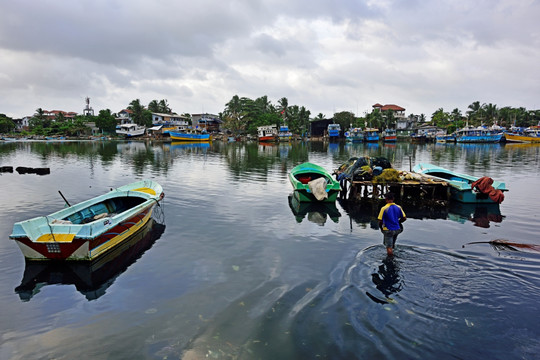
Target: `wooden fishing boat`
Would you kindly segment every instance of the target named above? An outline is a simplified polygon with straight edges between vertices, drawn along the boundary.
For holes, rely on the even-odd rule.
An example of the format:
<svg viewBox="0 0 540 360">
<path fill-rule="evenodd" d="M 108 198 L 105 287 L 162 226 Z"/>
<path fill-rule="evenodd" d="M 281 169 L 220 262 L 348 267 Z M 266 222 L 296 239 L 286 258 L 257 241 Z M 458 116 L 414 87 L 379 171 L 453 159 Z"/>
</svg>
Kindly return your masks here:
<svg viewBox="0 0 540 360">
<path fill-rule="evenodd" d="M 327 128 L 328 135 L 330 139 L 337 139 L 340 137 L 341 129 L 340 124 L 334 123 L 330 124 L 329 124 Z"/>
<path fill-rule="evenodd" d="M 332 202 L 336 200 L 338 194 L 341 190 L 339 182 L 333 178 L 331 174 L 322 167 L 312 163 L 307 162 L 294 167 L 289 174 L 289 179 L 293 187 L 293 195 L 299 202 L 310 202 L 317 201 Z"/>
<path fill-rule="evenodd" d="M 397 137 L 396 130 L 394 129 L 385 129 L 383 133 L 383 141 L 386 142 L 395 142 L 397 141 Z"/>
<path fill-rule="evenodd" d="M 496 193 L 492 194 L 480 191 L 472 185 L 482 178 L 458 173 L 432 164 L 422 163 L 413 166 L 413 172 L 428 175 L 438 180 L 445 180 L 450 186 L 452 199 L 465 203 L 500 203 L 504 197 L 501 198 L 499 192 L 509 191 L 508 190 L 503 182 L 495 181 L 490 185 Z"/>
<path fill-rule="evenodd" d="M 488 129 L 483 127 L 479 127 L 475 128 L 468 127 L 456 131 L 456 143 L 497 143 L 501 142 L 504 138 L 504 133 L 500 131 L 496 130 Z"/>
<path fill-rule="evenodd" d="M 143 180 L 122 186 L 107 193 L 72 206 L 66 201 L 67 207 L 51 214 L 15 223 L 10 238 L 15 240 L 26 259 L 35 260 L 93 260 L 124 242 L 139 231 L 151 218 L 154 206 L 164 197 L 162 186 L 152 180 Z"/>
<path fill-rule="evenodd" d="M 505 137 L 508 142 L 529 143 L 540 143 L 540 126 L 534 126 L 526 129 L 521 133 L 517 132 L 505 133 Z"/>
<path fill-rule="evenodd" d="M 346 132 L 345 136 L 347 141 L 355 143 L 363 142 L 364 140 L 364 133 L 361 128 L 354 128 L 347 132 Z"/>
<path fill-rule="evenodd" d="M 269 126 L 261 126 L 257 128 L 258 130 L 258 141 L 261 142 L 273 142 L 277 140 L 278 138 L 278 133 L 277 128 L 274 124 Z"/>
<path fill-rule="evenodd" d="M 292 138 L 292 134 L 288 127 L 289 126 L 284 125 L 282 127 L 281 125 L 278 134 L 278 138 L 280 142 L 286 142 L 291 140 Z"/>
<path fill-rule="evenodd" d="M 169 133 L 171 140 L 176 141 L 191 141 L 189 142 L 198 141 L 207 142 L 212 140 L 210 134 L 204 130 L 192 129 L 188 129 L 183 131 L 173 131 L 169 130 Z"/>
<path fill-rule="evenodd" d="M 375 128 L 368 128 L 364 129 L 364 141 L 367 142 L 378 142 L 379 140 L 379 130 Z"/>
</svg>

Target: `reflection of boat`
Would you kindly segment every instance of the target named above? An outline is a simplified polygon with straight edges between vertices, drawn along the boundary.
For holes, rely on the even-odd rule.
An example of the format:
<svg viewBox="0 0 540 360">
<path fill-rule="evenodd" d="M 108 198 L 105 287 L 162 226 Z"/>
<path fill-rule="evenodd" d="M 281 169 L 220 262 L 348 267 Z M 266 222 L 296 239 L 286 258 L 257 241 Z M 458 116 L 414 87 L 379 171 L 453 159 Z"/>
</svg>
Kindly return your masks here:
<svg viewBox="0 0 540 360">
<path fill-rule="evenodd" d="M 341 215 L 334 202 L 300 202 L 295 196 L 288 196 L 289 206 L 295 217 L 297 222 L 301 223 L 306 216 L 309 221 L 323 226 L 329 216 L 333 222 L 337 223 Z"/>
<path fill-rule="evenodd" d="M 448 182 L 451 187 L 451 194 L 453 199 L 465 203 L 495 203 L 489 193 L 480 192 L 472 188 L 472 184 L 481 178 L 473 176 L 459 173 L 430 164 L 421 163 L 413 166 L 413 172 L 425 174 Z M 505 183 L 494 181 L 491 185 L 494 191 L 507 191 Z"/>
<path fill-rule="evenodd" d="M 191 142 L 196 141 L 200 141 L 207 142 L 212 140 L 210 134 L 206 130 L 192 129 L 186 129 L 188 130 L 181 131 L 175 132 L 177 131 L 169 131 L 170 138 L 174 141 L 189 141 Z"/>
<path fill-rule="evenodd" d="M 153 208 L 164 196 L 161 185 L 151 180 L 143 180 L 119 187 L 105 194 L 72 206 L 68 206 L 61 210 L 51 214 L 15 223 L 10 237 L 17 242 L 25 258 L 37 260 L 92 260 L 117 246 L 139 231 L 151 218 Z"/>
<path fill-rule="evenodd" d="M 145 134 L 146 128 L 145 126 L 141 126 L 136 124 L 121 124 L 116 127 L 116 134 L 125 136 L 126 137 L 132 137 L 141 136 Z"/>
<path fill-rule="evenodd" d="M 157 239 L 159 239 L 165 228 L 165 225 L 155 223 L 151 218 L 146 225 L 136 234 L 103 256 L 93 261 L 79 262 L 37 261 L 27 260 L 22 281 L 15 291 L 23 301 L 28 301 L 39 292 L 43 286 L 60 284 L 69 285 L 75 285 L 76 289 L 84 295 L 89 300 L 94 300 L 105 294 L 108 287 L 113 283 L 115 279 L 142 256 L 144 252 L 151 248 Z"/>
<path fill-rule="evenodd" d="M 504 134 L 502 132 L 481 127 L 474 128 L 468 127 L 456 131 L 456 142 L 461 143 L 496 143 L 500 142 L 504 138 Z"/>
<path fill-rule="evenodd" d="M 301 202 L 321 201 L 332 202 L 336 200 L 337 196 L 341 189 L 338 181 L 332 177 L 330 173 L 320 166 L 312 163 L 307 162 L 294 167 L 289 174 L 289 179 L 293 187 L 294 192 L 293 193 L 297 200 Z"/>
<path fill-rule="evenodd" d="M 468 204 L 457 202 L 453 202 L 450 204 L 448 218 L 455 221 L 461 222 L 470 221 L 474 222 L 474 225 L 483 228 L 489 228 L 490 221 L 491 222 L 501 223 L 504 218 L 501 213 L 499 204 Z"/>
<path fill-rule="evenodd" d="M 188 141 L 175 141 L 170 143 L 170 148 L 172 149 L 193 148 L 207 148 L 211 147 L 209 142 L 193 141 L 192 142 Z"/>
</svg>

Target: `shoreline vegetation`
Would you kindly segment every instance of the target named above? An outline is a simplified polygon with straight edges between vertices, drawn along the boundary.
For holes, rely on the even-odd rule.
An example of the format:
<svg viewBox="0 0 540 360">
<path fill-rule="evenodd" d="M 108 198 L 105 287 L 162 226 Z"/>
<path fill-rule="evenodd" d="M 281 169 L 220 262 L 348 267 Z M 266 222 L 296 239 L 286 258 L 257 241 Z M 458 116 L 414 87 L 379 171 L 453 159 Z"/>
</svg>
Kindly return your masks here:
<svg viewBox="0 0 540 360">
<path fill-rule="evenodd" d="M 528 110 L 523 107 L 516 108 L 508 106 L 499 108 L 494 104 L 476 101 L 470 104 L 464 114 L 460 109 L 456 108 L 449 112 L 439 107 L 428 120 L 425 114 L 415 115 L 396 114 L 393 110 L 382 111 L 374 105 L 370 113 L 365 112 L 362 118 L 349 111 L 335 112 L 329 120 L 321 113 L 312 118 L 311 111 L 302 106 L 290 105 L 287 98 L 283 97 L 274 104 L 265 95 L 254 100 L 234 95 L 217 117 L 220 121 L 220 133 L 224 136 L 243 137 L 256 136 L 258 127 L 272 125 L 286 125 L 293 134 L 304 136 L 308 134 L 311 123 L 322 120 L 330 121 L 340 125 L 342 129 L 361 128 L 395 129 L 398 118 L 414 122 L 418 126 L 429 124 L 445 130 L 449 134 L 466 126 L 473 126 L 528 127 L 540 124 L 540 110 Z M 94 116 L 92 110 L 83 115 L 56 110 L 49 112 L 38 107 L 32 117 L 26 117 L 26 123 L 21 119 L 14 119 L 0 113 L 0 132 L 4 137 L 31 138 L 35 139 L 61 137 L 68 139 L 89 140 L 104 137 L 117 138 L 116 127 L 127 118 L 130 122 L 150 128 L 153 124 L 153 114 L 177 116 L 187 119 L 188 125 L 193 126 L 192 115 L 187 113 L 179 115 L 171 109 L 166 99 L 152 101 L 145 107 L 139 99 L 135 99 L 121 112 L 130 114 L 128 118 L 119 117 L 117 113 L 112 113 L 110 109 L 99 110 L 98 115 Z M 151 139 L 153 135 L 145 134 L 146 138 Z M 89 109 L 89 98 L 87 98 L 87 109 Z"/>
</svg>

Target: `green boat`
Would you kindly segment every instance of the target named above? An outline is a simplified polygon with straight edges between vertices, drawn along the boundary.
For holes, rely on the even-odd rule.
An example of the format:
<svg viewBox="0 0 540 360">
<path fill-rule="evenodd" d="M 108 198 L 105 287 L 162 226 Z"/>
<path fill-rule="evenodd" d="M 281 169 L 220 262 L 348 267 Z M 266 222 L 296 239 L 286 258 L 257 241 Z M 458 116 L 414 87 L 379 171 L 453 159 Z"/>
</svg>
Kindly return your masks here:
<svg viewBox="0 0 540 360">
<path fill-rule="evenodd" d="M 334 179 L 330 173 L 320 166 L 312 163 L 307 162 L 294 167 L 289 174 L 289 179 L 293 187 L 293 196 L 300 202 L 334 202 L 337 198 L 337 196 L 341 189 L 339 182 L 335 179 Z"/>
</svg>

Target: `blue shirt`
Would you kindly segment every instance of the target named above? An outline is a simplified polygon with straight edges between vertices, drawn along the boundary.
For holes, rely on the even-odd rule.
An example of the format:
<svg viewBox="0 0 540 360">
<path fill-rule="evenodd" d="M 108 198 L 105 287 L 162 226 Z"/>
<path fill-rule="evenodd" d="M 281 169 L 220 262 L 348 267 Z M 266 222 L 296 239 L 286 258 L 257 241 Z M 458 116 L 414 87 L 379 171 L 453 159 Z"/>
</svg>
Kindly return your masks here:
<svg viewBox="0 0 540 360">
<path fill-rule="evenodd" d="M 394 203 L 388 203 L 381 208 L 378 218 L 378 220 L 382 220 L 383 224 L 383 230 L 400 230 L 400 224 L 399 220 L 402 218 L 407 218 L 404 212 L 400 206 Z"/>
</svg>

